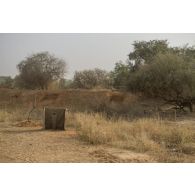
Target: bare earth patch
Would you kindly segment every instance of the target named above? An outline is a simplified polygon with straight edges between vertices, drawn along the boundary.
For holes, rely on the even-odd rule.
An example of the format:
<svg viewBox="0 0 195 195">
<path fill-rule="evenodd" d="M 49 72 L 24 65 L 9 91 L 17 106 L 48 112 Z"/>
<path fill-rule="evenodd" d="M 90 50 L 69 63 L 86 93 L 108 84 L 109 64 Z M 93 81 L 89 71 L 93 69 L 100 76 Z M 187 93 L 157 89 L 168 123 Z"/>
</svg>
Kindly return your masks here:
<svg viewBox="0 0 195 195">
<path fill-rule="evenodd" d="M 149 155 L 145 154 L 136 153 L 131 151 L 118 149 L 114 148 L 101 148 L 103 149 L 94 150 L 93 152 L 89 153 L 95 157 L 99 158 L 99 162 L 103 162 L 118 163 L 130 163 L 128 162 L 136 163 L 155 162 Z"/>
<path fill-rule="evenodd" d="M 150 156 L 143 154 L 136 153 L 125 150 L 116 149 L 105 146 L 99 145 L 100 146 L 89 145 L 84 142 L 80 141 L 77 137 L 77 132 L 72 129 L 68 129 L 65 131 L 53 131 L 43 130 L 40 125 L 33 127 L 28 123 L 22 122 L 18 123 L 14 126 L 4 123 L 0 123 L 0 162 L 49 162 L 53 163 L 58 162 L 96 162 L 153 162 L 153 160 Z"/>
</svg>

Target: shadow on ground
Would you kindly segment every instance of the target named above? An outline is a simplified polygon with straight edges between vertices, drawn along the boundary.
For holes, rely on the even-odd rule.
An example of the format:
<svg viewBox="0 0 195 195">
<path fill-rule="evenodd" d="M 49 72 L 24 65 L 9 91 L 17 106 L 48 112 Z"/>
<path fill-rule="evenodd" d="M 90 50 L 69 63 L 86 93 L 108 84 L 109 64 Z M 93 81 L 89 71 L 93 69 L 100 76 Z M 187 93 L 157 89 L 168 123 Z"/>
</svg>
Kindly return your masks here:
<svg viewBox="0 0 195 195">
<path fill-rule="evenodd" d="M 31 129 L 25 130 L 27 129 L 23 130 L 2 130 L 1 133 L 13 134 L 13 133 L 17 134 L 24 133 L 30 133 L 45 132 L 62 132 L 62 130 L 52 130 L 38 129 Z"/>
</svg>

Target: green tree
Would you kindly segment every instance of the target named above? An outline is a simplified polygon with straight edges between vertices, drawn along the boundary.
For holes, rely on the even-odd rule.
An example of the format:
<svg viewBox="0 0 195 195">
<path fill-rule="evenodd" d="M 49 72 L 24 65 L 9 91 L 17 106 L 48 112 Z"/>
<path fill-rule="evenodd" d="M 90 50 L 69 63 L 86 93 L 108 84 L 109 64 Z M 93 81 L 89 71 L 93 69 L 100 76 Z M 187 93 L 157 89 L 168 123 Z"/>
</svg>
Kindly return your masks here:
<svg viewBox="0 0 195 195">
<path fill-rule="evenodd" d="M 112 82 L 113 80 L 113 86 L 116 88 L 124 88 L 122 89 L 128 88 L 128 86 L 130 82 L 134 83 L 136 78 L 135 75 L 137 71 L 141 67 L 146 64 L 150 64 L 150 63 L 157 54 L 161 53 L 165 53 L 169 51 L 171 49 L 168 47 L 168 43 L 167 40 L 152 40 L 150 41 L 135 41 L 133 44 L 133 50 L 129 55 L 129 60 L 127 64 L 125 64 L 121 62 L 116 63 L 114 71 L 111 72 Z M 131 86 L 131 90 L 135 91 L 138 86 Z"/>
<path fill-rule="evenodd" d="M 170 50 L 171 52 L 180 56 L 184 57 L 186 61 L 192 61 L 190 60 L 195 59 L 195 46 L 188 46 L 188 44 L 184 45 L 186 46 L 180 47 L 176 47 L 170 48 Z"/>
<path fill-rule="evenodd" d="M 111 72 L 111 76 L 113 84 L 113 87 L 118 88 L 118 89 L 123 88 L 123 90 L 127 86 L 130 73 L 131 69 L 131 65 L 127 65 L 121 62 L 119 62 L 115 64 L 115 66 L 114 71 Z"/>
<path fill-rule="evenodd" d="M 129 60 L 133 62 L 134 64 L 134 69 L 138 69 L 140 65 L 146 64 L 150 63 L 155 56 L 159 53 L 164 53 L 168 51 L 169 49 L 167 40 L 151 40 L 149 41 L 135 41 L 133 44 L 133 50 L 129 55 Z"/>
<path fill-rule="evenodd" d="M 135 91 L 140 91 L 147 95 L 154 97 L 160 97 L 166 101 L 171 102 L 176 105 L 181 106 L 186 102 L 190 103 L 194 99 L 195 95 L 195 62 L 192 57 L 191 60 L 187 59 L 184 55 L 180 55 L 172 53 L 168 53 L 164 54 L 159 54 L 155 56 L 151 63 L 143 66 L 135 74 L 131 75 L 131 79 L 129 81 L 129 89 Z"/>
<path fill-rule="evenodd" d="M 56 58 L 55 56 L 50 54 L 47 52 L 43 52 L 35 54 L 34 54 L 28 57 L 17 65 L 18 71 L 19 69 L 19 74 L 16 78 L 16 85 L 18 85 L 21 87 L 32 89 L 40 88 L 41 89 L 47 89 L 50 82 L 58 79 L 63 78 L 64 74 L 66 71 L 66 64 L 64 60 Z"/>
</svg>

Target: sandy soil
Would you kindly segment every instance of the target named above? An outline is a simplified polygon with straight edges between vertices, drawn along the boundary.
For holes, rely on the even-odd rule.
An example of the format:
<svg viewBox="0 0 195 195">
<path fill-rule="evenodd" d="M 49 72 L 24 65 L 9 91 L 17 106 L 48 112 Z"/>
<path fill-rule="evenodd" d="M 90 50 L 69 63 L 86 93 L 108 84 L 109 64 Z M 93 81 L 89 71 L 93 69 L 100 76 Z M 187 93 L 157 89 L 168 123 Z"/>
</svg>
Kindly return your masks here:
<svg viewBox="0 0 195 195">
<path fill-rule="evenodd" d="M 68 129 L 65 131 L 59 131 L 45 130 L 40 126 L 30 127 L 30 125 L 26 125 L 25 127 L 20 127 L 25 125 L 23 124 L 17 124 L 11 125 L 7 123 L 0 123 L 0 162 L 49 162 L 53 163 L 58 162 L 73 162 L 71 163 L 86 162 L 154 162 L 154 160 L 149 156 L 145 154 L 136 153 L 125 150 L 116 149 L 105 146 L 97 146 L 89 145 L 79 140 L 77 133 L 74 130 Z"/>
</svg>

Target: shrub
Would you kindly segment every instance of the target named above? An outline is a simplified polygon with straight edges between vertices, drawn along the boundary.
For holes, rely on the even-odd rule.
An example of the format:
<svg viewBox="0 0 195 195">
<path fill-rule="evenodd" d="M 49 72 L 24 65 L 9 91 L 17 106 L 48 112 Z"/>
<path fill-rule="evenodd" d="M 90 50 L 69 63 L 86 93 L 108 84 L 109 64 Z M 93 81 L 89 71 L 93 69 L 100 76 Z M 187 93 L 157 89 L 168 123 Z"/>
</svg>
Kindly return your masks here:
<svg viewBox="0 0 195 195">
<path fill-rule="evenodd" d="M 110 83 L 109 78 L 109 73 L 103 70 L 99 69 L 95 68 L 97 69 L 92 70 L 76 71 L 74 75 L 73 84 L 75 88 L 79 88 L 90 89 L 97 87 L 106 88 L 108 88 Z"/>
</svg>

